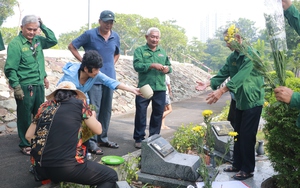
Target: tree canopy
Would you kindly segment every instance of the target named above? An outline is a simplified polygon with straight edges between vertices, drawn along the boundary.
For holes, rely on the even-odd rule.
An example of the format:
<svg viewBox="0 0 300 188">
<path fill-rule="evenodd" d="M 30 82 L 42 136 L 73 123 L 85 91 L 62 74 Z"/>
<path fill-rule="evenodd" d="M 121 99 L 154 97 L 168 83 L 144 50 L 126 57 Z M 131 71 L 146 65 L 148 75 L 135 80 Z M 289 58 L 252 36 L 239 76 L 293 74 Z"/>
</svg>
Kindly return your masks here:
<svg viewBox="0 0 300 188">
<path fill-rule="evenodd" d="M 13 9 L 16 4 L 17 4 L 17 0 L 0 0 L 0 27 L 3 23 L 3 21 L 4 21 L 9 17 L 13 15 L 14 15 L 14 13 Z"/>
<path fill-rule="evenodd" d="M 120 36 L 121 48 L 120 55 L 133 55 L 134 51 L 138 46 L 146 44 L 145 35 L 148 28 L 153 27 L 158 27 L 161 32 L 160 46 L 164 48 L 173 61 L 177 61 L 183 63 L 192 63 L 207 71 L 211 70 L 216 71 L 223 65 L 227 57 L 231 52 L 226 46 L 223 37 L 223 31 L 232 24 L 234 24 L 240 28 L 245 37 L 252 41 L 254 45 L 256 45 L 267 60 L 269 58 L 268 53 L 270 52 L 268 44 L 263 41 L 266 39 L 265 31 L 260 31 L 254 26 L 256 22 L 244 18 L 240 18 L 236 21 L 230 22 L 217 30 L 214 38 L 208 39 L 206 43 L 202 42 L 195 37 L 189 41 L 184 28 L 177 24 L 176 20 L 169 20 L 161 22 L 158 18 L 145 18 L 136 14 L 124 14 L 114 13 L 118 19 L 118 21 L 114 23 L 113 28 Z M 73 40 L 79 36 L 88 29 L 88 24 L 80 27 L 76 30 L 60 34 L 58 40 L 58 44 L 53 48 L 58 49 L 66 49 L 71 42 Z M 0 28 L 6 45 L 18 34 L 15 32 L 17 28 Z M 98 27 L 100 23 L 92 23 L 92 28 Z M 7 1 L 14 2 L 11 0 L 5 0 Z"/>
</svg>

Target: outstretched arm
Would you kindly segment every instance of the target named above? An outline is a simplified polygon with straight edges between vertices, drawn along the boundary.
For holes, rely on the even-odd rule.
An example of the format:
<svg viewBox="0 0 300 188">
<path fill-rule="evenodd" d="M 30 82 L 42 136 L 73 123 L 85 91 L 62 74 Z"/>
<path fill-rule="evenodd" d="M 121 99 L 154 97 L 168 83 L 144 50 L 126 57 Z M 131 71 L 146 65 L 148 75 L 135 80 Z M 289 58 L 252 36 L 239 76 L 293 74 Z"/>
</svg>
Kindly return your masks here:
<svg viewBox="0 0 300 188">
<path fill-rule="evenodd" d="M 123 90 L 128 91 L 136 95 L 141 95 L 140 89 L 132 86 L 129 86 L 123 83 L 120 83 L 117 87 L 118 89 L 122 89 Z"/>
</svg>

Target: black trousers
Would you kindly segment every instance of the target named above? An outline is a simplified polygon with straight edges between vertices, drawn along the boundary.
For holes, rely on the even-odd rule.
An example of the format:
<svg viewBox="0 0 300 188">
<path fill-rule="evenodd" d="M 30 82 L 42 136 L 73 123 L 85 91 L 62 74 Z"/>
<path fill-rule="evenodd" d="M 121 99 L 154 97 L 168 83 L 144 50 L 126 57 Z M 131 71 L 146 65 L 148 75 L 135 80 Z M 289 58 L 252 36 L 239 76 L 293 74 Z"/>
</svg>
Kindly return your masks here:
<svg viewBox="0 0 300 188">
<path fill-rule="evenodd" d="M 76 165 L 75 166 L 59 167 L 44 167 L 47 175 L 54 183 L 65 182 L 69 182 L 81 184 L 86 185 L 95 185 L 99 188 L 115 188 L 116 186 L 116 181 L 118 181 L 118 176 L 116 172 L 116 171 L 111 168 L 93 161 L 86 161 L 85 163 Z"/>
<path fill-rule="evenodd" d="M 234 129 L 235 126 L 235 117 L 236 111 L 235 113 L 236 107 L 236 101 L 232 99 L 231 99 L 229 111 L 228 115 L 227 120 L 231 122 L 230 123 Z"/>
<path fill-rule="evenodd" d="M 149 137 L 155 134 L 160 134 L 162 119 L 163 114 L 165 106 L 166 92 L 164 91 L 154 91 L 153 97 L 149 99 L 146 99 L 140 96 L 136 96 L 136 101 L 135 99 L 136 107 L 135 122 L 134 133 L 133 137 L 135 141 L 136 142 L 140 142 L 145 139 L 145 137 L 146 133 L 145 133 L 147 122 L 147 109 L 150 102 L 152 102 L 152 111 L 150 119 L 149 128 Z"/>
<path fill-rule="evenodd" d="M 249 173 L 254 172 L 255 164 L 255 152 L 256 136 L 258 128 L 262 110 L 262 106 L 258 106 L 247 110 L 242 110 L 236 109 L 236 120 L 234 129 L 238 134 L 236 138 L 237 139 L 234 143 L 234 152 L 233 156 L 234 160 L 233 162 L 233 166 L 247 173 Z"/>
</svg>

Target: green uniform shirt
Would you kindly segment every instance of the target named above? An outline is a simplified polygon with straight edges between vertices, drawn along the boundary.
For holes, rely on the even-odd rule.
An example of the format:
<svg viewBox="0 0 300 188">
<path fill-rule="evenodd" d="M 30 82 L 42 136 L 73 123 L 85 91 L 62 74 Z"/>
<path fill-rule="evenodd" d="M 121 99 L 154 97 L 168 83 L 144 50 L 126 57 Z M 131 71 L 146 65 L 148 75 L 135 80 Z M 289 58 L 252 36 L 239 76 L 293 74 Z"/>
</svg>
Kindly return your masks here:
<svg viewBox="0 0 300 188">
<path fill-rule="evenodd" d="M 46 76 L 43 49 L 47 49 L 57 44 L 57 40 L 52 30 L 51 30 L 42 24 L 40 27 L 44 34 L 45 34 L 46 38 L 37 34 L 33 39 L 31 44 L 22 34 L 22 32 L 9 43 L 7 51 L 7 58 L 4 69 L 5 74 L 9 81 L 10 86 L 14 88 L 15 86 L 20 85 L 40 85 L 44 83 L 44 79 Z"/>
<path fill-rule="evenodd" d="M 2 36 L 0 31 L 0 51 L 5 50 L 4 42 L 3 41 Z"/>
<path fill-rule="evenodd" d="M 264 81 L 263 76 L 259 75 L 254 69 L 253 63 L 243 54 L 241 54 L 236 51 L 229 55 L 224 66 L 219 70 L 218 74 L 211 79 L 211 89 L 216 90 L 229 76 L 231 79 L 226 85 L 229 90 L 234 94 L 236 101 L 236 105 L 237 109 L 242 110 L 246 110 L 258 106 L 263 105 L 264 101 L 264 87 L 263 89 Z M 249 50 L 249 54 L 252 52 Z"/>
<path fill-rule="evenodd" d="M 300 14 L 296 7 L 292 4 L 285 12 L 284 10 L 284 15 L 287 19 L 290 26 L 293 27 L 298 34 L 299 36 L 300 34 Z M 292 107 L 296 108 L 300 110 L 300 93 L 298 92 L 293 92 L 293 93 L 289 106 Z M 297 127 L 300 127 L 300 115 L 299 115 L 296 122 Z"/>
<path fill-rule="evenodd" d="M 293 27 L 298 34 L 299 36 L 300 34 L 300 16 L 299 12 L 296 7 L 292 4 L 285 12 L 284 10 L 284 15 L 287 19 L 290 26 Z"/>
<path fill-rule="evenodd" d="M 164 50 L 158 46 L 157 47 L 155 51 L 153 51 L 149 48 L 147 44 L 145 45 L 137 48 L 134 52 L 134 57 L 133 64 L 134 68 L 138 73 L 138 77 L 139 81 L 138 83 L 138 87 L 141 87 L 147 84 L 149 84 L 153 90 L 154 91 L 166 91 L 165 76 L 165 74 L 161 71 L 159 71 L 155 69 L 149 69 L 152 63 L 158 63 L 169 67 L 169 71 L 168 73 L 172 72 L 171 64 L 167 55 L 166 54 L 165 50 Z"/>
</svg>

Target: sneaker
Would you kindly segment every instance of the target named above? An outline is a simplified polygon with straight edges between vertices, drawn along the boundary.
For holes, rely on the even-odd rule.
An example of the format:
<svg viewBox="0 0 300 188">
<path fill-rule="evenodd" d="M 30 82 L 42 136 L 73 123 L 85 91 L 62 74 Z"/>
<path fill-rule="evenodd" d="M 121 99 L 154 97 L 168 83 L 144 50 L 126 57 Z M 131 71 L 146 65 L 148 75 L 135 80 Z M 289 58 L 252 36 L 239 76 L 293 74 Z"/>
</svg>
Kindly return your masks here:
<svg viewBox="0 0 300 188">
<path fill-rule="evenodd" d="M 135 148 L 141 149 L 141 142 L 136 142 L 134 146 L 135 146 Z"/>
</svg>

